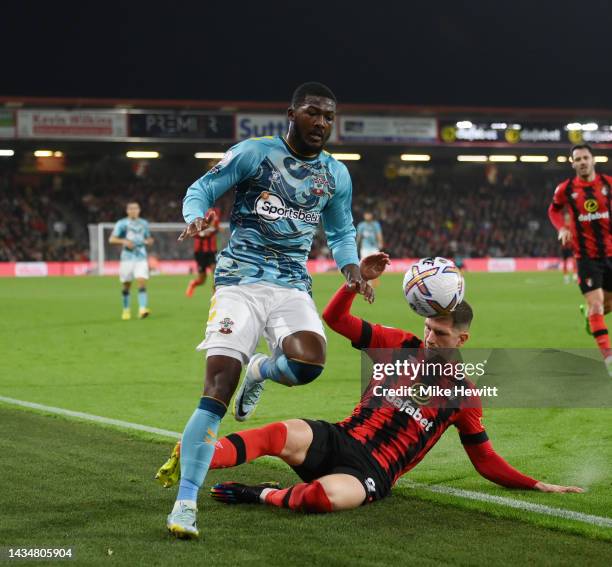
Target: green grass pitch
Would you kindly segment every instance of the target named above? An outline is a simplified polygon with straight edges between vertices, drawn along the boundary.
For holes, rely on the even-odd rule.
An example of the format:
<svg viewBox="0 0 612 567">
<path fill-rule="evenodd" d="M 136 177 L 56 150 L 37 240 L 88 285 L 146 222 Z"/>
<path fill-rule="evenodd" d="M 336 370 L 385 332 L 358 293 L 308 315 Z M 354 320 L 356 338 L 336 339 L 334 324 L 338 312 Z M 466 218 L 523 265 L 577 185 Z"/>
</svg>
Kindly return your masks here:
<svg viewBox="0 0 612 567">
<path fill-rule="evenodd" d="M 197 542 L 177 542 L 165 534 L 164 522 L 175 492 L 162 490 L 151 479 L 173 443 L 147 436 L 0 406 L 0 446 L 4 484 L 0 501 L 0 547 L 73 546 L 79 564 L 187 564 L 194 561 L 216 565 L 257 564 L 367 565 L 417 561 L 421 564 L 555 564 L 606 565 L 612 555 L 612 529 L 432 492 L 403 484 L 385 501 L 347 513 L 311 517 L 263 507 L 226 507 L 201 496 L 199 522 L 203 537 Z M 151 318 L 121 322 L 119 284 L 114 278 L 0 279 L 0 395 L 181 432 L 201 393 L 204 357 L 193 349 L 201 339 L 207 316 L 210 288 L 198 289 L 192 300 L 184 297 L 186 277 L 156 277 L 150 283 Z M 612 507 L 612 412 L 608 409 L 549 409 L 485 409 L 485 425 L 498 452 L 524 472 L 550 482 L 579 484 L 589 489 L 583 495 L 559 495 L 507 490 L 487 482 L 474 471 L 453 430 L 449 431 L 421 464 L 404 478 L 422 484 L 437 484 L 610 518 Z M 467 274 L 467 297 L 476 310 L 470 345 L 477 347 L 535 347 L 594 348 L 576 308 L 581 299 L 577 286 L 564 286 L 558 273 L 473 274 Z M 335 420 L 348 416 L 360 394 L 359 355 L 344 339 L 328 331 L 328 361 L 324 375 L 308 387 L 288 389 L 270 383 L 255 417 L 245 425 L 226 417 L 221 433 L 290 417 L 310 417 Z M 412 314 L 401 296 L 399 274 L 383 277 L 373 307 L 357 298 L 354 311 L 369 320 L 422 333 L 422 320 Z M 206 483 L 221 480 L 278 480 L 290 484 L 295 478 L 287 468 L 264 462 L 212 473 Z M 317 276 L 313 292 L 321 309 L 342 280 L 334 274 Z"/>
</svg>

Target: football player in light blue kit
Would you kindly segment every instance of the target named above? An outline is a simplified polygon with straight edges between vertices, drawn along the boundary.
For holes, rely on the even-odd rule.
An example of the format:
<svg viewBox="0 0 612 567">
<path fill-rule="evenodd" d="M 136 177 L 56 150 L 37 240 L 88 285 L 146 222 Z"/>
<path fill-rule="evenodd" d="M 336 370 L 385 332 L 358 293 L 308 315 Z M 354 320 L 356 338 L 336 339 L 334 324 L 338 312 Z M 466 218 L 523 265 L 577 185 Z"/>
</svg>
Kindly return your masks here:
<svg viewBox="0 0 612 567">
<path fill-rule="evenodd" d="M 123 303 L 122 320 L 131 320 L 130 299 L 131 282 L 136 278 L 138 287 L 139 317 L 142 319 L 147 317 L 150 313 L 148 306 L 148 298 L 146 284 L 149 277 L 149 272 L 147 252 L 147 247 L 153 243 L 148 222 L 140 217 L 140 205 L 136 202 L 129 202 L 126 207 L 127 217 L 117 221 L 109 239 L 109 243 L 122 246 L 120 261 L 120 280 L 122 284 L 122 299 Z"/>
<path fill-rule="evenodd" d="M 181 538 L 197 537 L 196 508 L 197 495 L 206 475 L 215 447 L 219 425 L 239 381 L 242 365 L 249 361 L 245 377 L 234 403 L 234 416 L 242 421 L 252 413 L 267 379 L 289 386 L 308 384 L 321 373 L 325 362 L 326 342 L 323 327 L 311 297 L 311 279 L 305 266 L 317 226 L 322 219 L 330 249 L 349 286 L 373 302 L 373 290 L 360 276 L 351 207 L 352 187 L 348 169 L 322 149 L 331 133 L 336 111 L 336 99 L 328 88 L 318 83 L 306 83 L 296 89 L 288 112 L 289 128 L 285 137 L 254 138 L 231 147 L 220 162 L 187 190 L 182 213 L 188 226 L 178 239 L 194 235 L 213 223 L 215 214 L 209 211 L 219 197 L 234 187 L 236 195 L 231 217 L 229 244 L 219 253 L 215 275 L 216 292 L 212 299 L 204 340 L 197 348 L 208 352 L 203 396 L 185 428 L 180 448 L 180 483 L 176 503 L 167 520 L 168 531 Z M 261 335 L 266 337 L 272 352 L 270 357 L 254 353 Z M 178 458 L 176 447 L 171 460 Z"/>
<path fill-rule="evenodd" d="M 383 247 L 383 243 L 382 230 L 379 222 L 374 220 L 372 212 L 366 211 L 363 216 L 364 220 L 357 225 L 357 242 L 361 259 L 372 254 L 380 252 Z"/>
</svg>

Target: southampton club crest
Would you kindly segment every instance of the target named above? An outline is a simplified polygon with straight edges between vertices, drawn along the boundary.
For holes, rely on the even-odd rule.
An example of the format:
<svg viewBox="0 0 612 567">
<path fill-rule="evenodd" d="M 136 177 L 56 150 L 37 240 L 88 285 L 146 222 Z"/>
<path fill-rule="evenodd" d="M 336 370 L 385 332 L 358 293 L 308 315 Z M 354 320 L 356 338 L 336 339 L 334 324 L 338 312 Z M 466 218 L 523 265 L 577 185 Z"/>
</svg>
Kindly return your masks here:
<svg viewBox="0 0 612 567">
<path fill-rule="evenodd" d="M 329 183 L 326 177 L 325 173 L 316 173 L 311 176 L 312 182 L 311 193 L 316 196 L 319 197 L 323 196 L 327 191 L 329 186 Z"/>
<path fill-rule="evenodd" d="M 233 332 L 232 327 L 234 325 L 234 321 L 233 321 L 228 317 L 226 317 L 220 321 L 220 327 L 219 332 L 227 335 L 232 333 Z"/>
</svg>

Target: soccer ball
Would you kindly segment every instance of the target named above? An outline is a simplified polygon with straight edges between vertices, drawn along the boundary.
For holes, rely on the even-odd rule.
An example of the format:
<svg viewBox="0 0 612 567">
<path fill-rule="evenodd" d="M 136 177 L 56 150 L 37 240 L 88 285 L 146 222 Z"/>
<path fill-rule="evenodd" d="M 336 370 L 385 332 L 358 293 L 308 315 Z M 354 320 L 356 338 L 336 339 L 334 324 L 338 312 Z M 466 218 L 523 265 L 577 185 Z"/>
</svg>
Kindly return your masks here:
<svg viewBox="0 0 612 567">
<path fill-rule="evenodd" d="M 411 308 L 419 315 L 425 317 L 431 317 L 450 314 L 463 299 L 465 288 L 464 279 L 459 270 L 452 261 L 441 257 L 434 258 L 424 258 L 413 264 L 406 273 L 403 282 L 403 291 L 406 299 Z"/>
</svg>

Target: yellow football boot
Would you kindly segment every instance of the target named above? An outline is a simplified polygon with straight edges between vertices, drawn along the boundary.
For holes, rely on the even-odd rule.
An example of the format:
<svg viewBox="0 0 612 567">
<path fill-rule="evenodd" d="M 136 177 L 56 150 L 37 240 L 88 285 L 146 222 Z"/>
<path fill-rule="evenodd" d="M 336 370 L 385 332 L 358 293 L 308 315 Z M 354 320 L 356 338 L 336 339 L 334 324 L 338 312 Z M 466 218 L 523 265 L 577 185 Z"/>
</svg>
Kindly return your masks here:
<svg viewBox="0 0 612 567">
<path fill-rule="evenodd" d="M 176 443 L 176 444 L 169 459 L 161 466 L 156 475 L 155 478 L 165 488 L 170 488 L 179 482 L 180 476 L 180 441 Z"/>
</svg>

